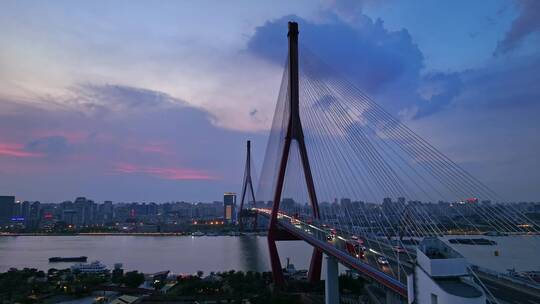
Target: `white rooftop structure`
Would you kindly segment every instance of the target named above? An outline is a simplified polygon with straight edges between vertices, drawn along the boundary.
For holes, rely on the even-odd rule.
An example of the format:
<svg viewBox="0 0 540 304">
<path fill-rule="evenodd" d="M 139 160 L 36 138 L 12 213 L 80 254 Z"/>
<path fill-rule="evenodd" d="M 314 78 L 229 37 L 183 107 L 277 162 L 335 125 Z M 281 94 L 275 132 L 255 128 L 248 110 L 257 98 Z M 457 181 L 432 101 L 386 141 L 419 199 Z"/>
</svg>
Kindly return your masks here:
<svg viewBox="0 0 540 304">
<path fill-rule="evenodd" d="M 482 289 L 472 280 L 469 272 L 467 260 L 458 252 L 451 248 L 448 244 L 437 238 L 425 238 L 417 248 L 417 259 L 413 274 L 408 275 L 408 302 L 418 304 L 486 304 L 486 298 Z"/>
<path fill-rule="evenodd" d="M 468 263 L 464 257 L 445 243 L 437 238 L 425 238 L 419 245 L 417 249 L 417 263 L 424 271 L 432 277 L 451 277 L 468 275 L 468 269 L 467 271 Z"/>
</svg>

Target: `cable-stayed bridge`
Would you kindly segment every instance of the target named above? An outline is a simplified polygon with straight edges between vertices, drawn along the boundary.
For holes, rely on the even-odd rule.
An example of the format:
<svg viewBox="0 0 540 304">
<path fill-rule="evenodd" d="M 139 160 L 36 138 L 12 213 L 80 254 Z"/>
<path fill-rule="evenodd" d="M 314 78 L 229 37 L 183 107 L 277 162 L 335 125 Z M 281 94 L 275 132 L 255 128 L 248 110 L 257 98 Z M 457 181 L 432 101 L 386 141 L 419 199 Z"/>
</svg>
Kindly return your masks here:
<svg viewBox="0 0 540 304">
<path fill-rule="evenodd" d="M 307 279 L 314 281 L 320 280 L 324 253 L 326 264 L 326 303 L 337 303 L 337 262 L 352 269 L 387 289 L 394 302 L 424 303 L 508 303 L 512 298 L 511 293 L 519 293 L 518 298 L 533 303 L 540 300 L 540 290 L 534 283 L 508 278 L 508 282 L 469 263 L 452 245 L 447 235 L 455 235 L 457 243 L 490 242 L 466 236 L 491 235 L 532 235 L 530 246 L 538 246 L 539 225 L 525 214 L 505 203 L 500 196 L 391 115 L 359 89 L 306 48 L 298 45 L 298 24 L 289 22 L 289 49 L 261 173 L 255 192 L 251 175 L 251 159 L 249 142 L 241 204 L 240 219 L 255 215 L 269 219 L 268 244 L 274 281 L 278 286 L 285 282 L 275 241 L 302 240 L 314 247 Z"/>
</svg>

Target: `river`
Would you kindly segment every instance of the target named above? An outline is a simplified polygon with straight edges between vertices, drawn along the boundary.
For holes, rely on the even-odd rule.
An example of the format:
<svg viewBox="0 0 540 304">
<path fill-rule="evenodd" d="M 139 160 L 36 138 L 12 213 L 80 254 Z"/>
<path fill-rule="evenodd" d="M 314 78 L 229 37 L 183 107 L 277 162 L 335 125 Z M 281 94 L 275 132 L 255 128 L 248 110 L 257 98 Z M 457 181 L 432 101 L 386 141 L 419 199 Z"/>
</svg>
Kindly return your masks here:
<svg viewBox="0 0 540 304">
<path fill-rule="evenodd" d="M 266 237 L 256 236 L 231 237 L 227 236 L 204 236 L 200 237 L 184 236 L 148 236 L 111 235 L 107 236 L 0 236 L 0 271 L 5 271 L 12 267 L 20 268 L 31 267 L 46 270 L 52 267 L 65 269 L 74 263 L 49 263 L 47 258 L 55 256 L 88 256 L 89 261 L 98 260 L 112 268 L 115 263 L 122 263 L 125 270 L 137 270 L 147 273 L 168 270 L 176 274 L 191 273 L 201 270 L 205 272 L 236 270 L 268 271 L 270 268 L 267 248 Z M 540 237 L 521 236 L 519 237 L 491 237 L 499 244 L 494 246 L 457 245 L 453 246 L 475 264 L 503 272 L 515 266 L 516 270 L 540 270 Z M 312 248 L 305 243 L 296 241 L 278 242 L 278 247 L 283 265 L 288 256 L 298 269 L 308 269 Z M 499 250 L 499 256 L 494 255 L 495 250 Z"/>
<path fill-rule="evenodd" d="M 269 271 L 269 261 L 267 249 L 266 237 L 254 236 L 233 237 L 229 236 L 204 236 L 200 237 L 184 236 L 145 236 L 113 235 L 111 236 L 26 236 L 0 237 L 0 271 L 5 271 L 12 267 L 20 268 L 31 267 L 46 270 L 52 267 L 59 268 L 66 268 L 74 263 L 49 263 L 47 258 L 55 256 L 87 256 L 89 261 L 98 260 L 112 268 L 115 263 L 122 263 L 125 270 L 138 270 L 144 272 L 155 272 L 168 269 L 174 273 L 193 273 L 199 270 L 206 272 L 215 271 L 241 270 Z M 279 242 L 278 247 L 282 258 L 290 257 L 295 264 L 297 268 L 307 268 L 311 254 L 311 248 L 305 243 L 294 241 L 292 242 Z"/>
</svg>

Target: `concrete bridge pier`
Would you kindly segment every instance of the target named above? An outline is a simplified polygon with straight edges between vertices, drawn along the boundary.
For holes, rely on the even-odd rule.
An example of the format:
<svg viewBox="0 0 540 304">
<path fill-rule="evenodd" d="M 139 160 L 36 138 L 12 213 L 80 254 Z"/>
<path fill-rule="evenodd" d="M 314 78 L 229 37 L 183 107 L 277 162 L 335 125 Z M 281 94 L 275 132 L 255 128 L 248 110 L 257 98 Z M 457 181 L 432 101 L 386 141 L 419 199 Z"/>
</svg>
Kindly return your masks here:
<svg viewBox="0 0 540 304">
<path fill-rule="evenodd" d="M 329 256 L 325 257 L 326 262 L 326 266 L 325 289 L 325 304 L 340 304 L 339 288 L 339 284 L 338 280 L 339 276 L 338 271 L 338 262 L 336 258 Z"/>
</svg>

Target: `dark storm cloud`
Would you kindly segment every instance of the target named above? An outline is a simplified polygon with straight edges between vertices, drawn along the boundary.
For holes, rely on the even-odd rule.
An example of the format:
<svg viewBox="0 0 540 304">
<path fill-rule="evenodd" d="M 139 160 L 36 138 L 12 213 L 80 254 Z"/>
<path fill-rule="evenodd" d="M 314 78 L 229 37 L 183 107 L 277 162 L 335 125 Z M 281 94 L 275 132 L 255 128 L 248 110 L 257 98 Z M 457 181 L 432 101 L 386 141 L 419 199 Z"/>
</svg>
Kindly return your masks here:
<svg viewBox="0 0 540 304">
<path fill-rule="evenodd" d="M 423 74 L 424 56 L 406 29 L 395 31 L 388 31 L 381 20 L 373 20 L 365 15 L 360 15 L 355 22 L 344 21 L 336 16 L 331 17 L 323 23 L 314 23 L 292 15 L 269 21 L 258 27 L 248 43 L 247 50 L 261 57 L 281 65 L 286 57 L 284 30 L 288 21 L 293 20 L 299 22 L 300 42 L 334 69 L 338 71 L 395 115 L 402 114 L 407 118 L 416 120 L 426 118 L 441 112 L 453 109 L 458 105 L 464 107 L 483 107 L 487 110 L 503 105 L 515 107 L 524 102 L 537 102 L 538 88 L 530 81 L 540 74 L 539 57 L 517 58 L 512 62 L 496 63 L 490 66 L 458 72 L 445 72 L 429 71 Z M 507 37 L 519 37 L 514 32 L 526 33 L 525 28 L 536 28 L 539 18 L 534 19 L 528 15 L 537 13 L 524 11 L 516 20 Z M 468 98 L 474 94 L 475 85 L 482 91 L 482 95 L 475 98 Z M 525 1 L 523 7 L 531 10 L 536 4 Z M 498 88 L 505 88 L 504 93 Z M 522 28 L 519 32 L 516 27 Z"/>
<path fill-rule="evenodd" d="M 415 113 L 409 118 L 418 119 L 432 115 L 449 107 L 460 91 L 461 82 L 458 74 L 432 73 L 421 77 L 421 71 L 424 65 L 424 57 L 406 29 L 395 31 L 388 31 L 380 19 L 374 21 L 366 15 L 362 15 L 357 18 L 355 23 L 346 22 L 334 16 L 324 23 L 312 23 L 296 16 L 288 16 L 267 22 L 256 29 L 255 33 L 248 43 L 248 51 L 281 65 L 287 51 L 283 46 L 285 28 L 288 21 L 293 20 L 299 22 L 301 44 L 306 46 L 322 60 L 344 75 L 358 87 L 373 97 L 386 108 L 396 115 L 404 109 Z M 436 91 L 426 96 L 419 95 L 419 91 L 424 86 L 436 86 Z"/>
<path fill-rule="evenodd" d="M 526 38 L 532 34 L 540 32 L 540 1 L 534 0 L 518 0 L 519 16 L 513 21 L 510 29 L 506 34 L 503 40 L 499 42 L 495 51 L 495 55 L 508 53 L 514 49 Z"/>
<path fill-rule="evenodd" d="M 283 45 L 285 29 L 288 21 L 298 21 L 301 38 L 301 44 L 312 50 L 326 62 L 330 62 L 335 69 L 349 76 L 363 89 L 370 93 L 376 92 L 387 84 L 403 78 L 417 80 L 423 64 L 423 55 L 413 42 L 410 35 L 406 30 L 396 31 L 388 31 L 380 18 L 374 21 L 363 14 L 359 26 L 355 26 L 336 17 L 330 17 L 330 21 L 323 23 L 312 23 L 294 15 L 290 15 L 274 20 L 269 21 L 256 29 L 255 33 L 248 43 L 247 50 L 281 65 L 286 55 L 286 49 Z"/>
</svg>

